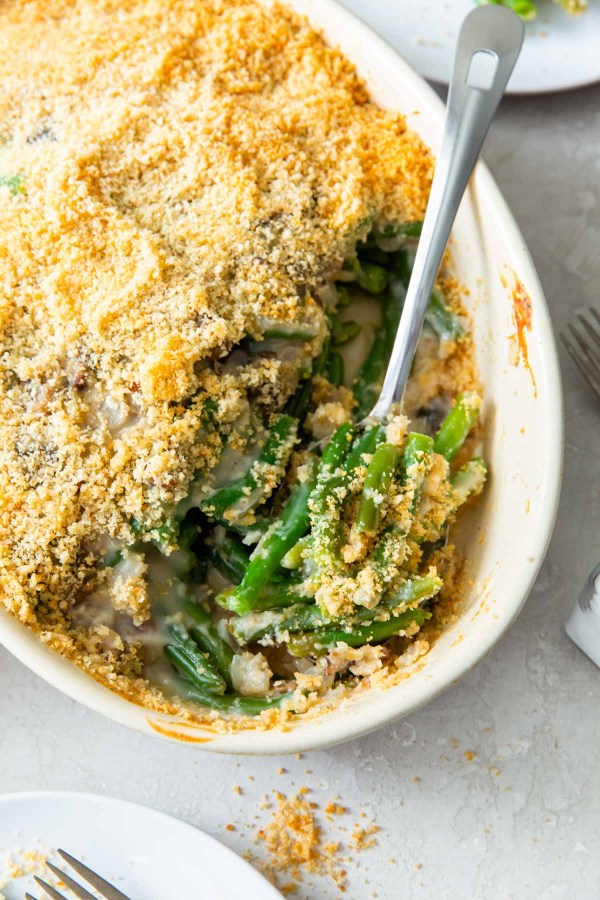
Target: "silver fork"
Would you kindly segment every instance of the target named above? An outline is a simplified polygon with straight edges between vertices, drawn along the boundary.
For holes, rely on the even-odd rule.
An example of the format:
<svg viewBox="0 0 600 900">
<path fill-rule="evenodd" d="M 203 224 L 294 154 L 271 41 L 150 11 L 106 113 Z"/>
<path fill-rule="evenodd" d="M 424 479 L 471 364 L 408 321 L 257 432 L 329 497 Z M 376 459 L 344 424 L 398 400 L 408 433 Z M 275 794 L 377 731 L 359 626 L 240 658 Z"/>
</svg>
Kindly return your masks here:
<svg viewBox="0 0 600 900">
<path fill-rule="evenodd" d="M 560 336 L 565 347 L 573 361 L 598 398 L 600 399 L 600 315 L 596 309 L 590 308 L 586 313 L 577 313 L 577 325 L 569 324 Z M 566 633 L 573 641 L 596 665 L 600 667 L 600 564 L 593 569 L 565 626 Z"/>
<path fill-rule="evenodd" d="M 596 395 L 600 400 L 600 315 L 596 309 L 591 308 L 584 313 L 577 313 L 577 325 L 569 324 L 560 336 L 563 343 L 571 358 Z"/>
<path fill-rule="evenodd" d="M 65 851 L 58 849 L 58 854 L 75 872 L 97 891 L 104 900 L 131 900 L 128 897 L 91 869 Z M 69 890 L 73 894 L 81 900 L 97 900 L 97 897 L 80 884 L 71 876 L 46 859 L 46 865 L 50 870 Z M 46 895 L 56 900 L 68 900 L 68 898 L 51 885 L 38 876 L 34 876 L 35 882 L 42 888 Z M 37 900 L 29 893 L 25 893 L 26 900 Z"/>
</svg>

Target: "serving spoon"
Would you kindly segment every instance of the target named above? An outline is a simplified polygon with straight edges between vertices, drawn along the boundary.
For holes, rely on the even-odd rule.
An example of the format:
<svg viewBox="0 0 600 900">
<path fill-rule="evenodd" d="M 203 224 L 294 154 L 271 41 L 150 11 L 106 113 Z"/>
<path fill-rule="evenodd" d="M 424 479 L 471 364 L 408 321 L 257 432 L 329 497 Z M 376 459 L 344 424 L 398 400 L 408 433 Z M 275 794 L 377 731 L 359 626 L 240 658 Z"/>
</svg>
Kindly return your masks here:
<svg viewBox="0 0 600 900">
<path fill-rule="evenodd" d="M 448 98 L 442 146 L 436 166 L 420 239 L 394 344 L 379 398 L 364 424 L 385 420 L 394 405 L 402 400 L 416 350 L 430 297 L 457 212 L 490 125 L 520 52 L 524 33 L 523 21 L 507 8 L 495 4 L 474 9 L 463 21 L 458 40 Z"/>
</svg>

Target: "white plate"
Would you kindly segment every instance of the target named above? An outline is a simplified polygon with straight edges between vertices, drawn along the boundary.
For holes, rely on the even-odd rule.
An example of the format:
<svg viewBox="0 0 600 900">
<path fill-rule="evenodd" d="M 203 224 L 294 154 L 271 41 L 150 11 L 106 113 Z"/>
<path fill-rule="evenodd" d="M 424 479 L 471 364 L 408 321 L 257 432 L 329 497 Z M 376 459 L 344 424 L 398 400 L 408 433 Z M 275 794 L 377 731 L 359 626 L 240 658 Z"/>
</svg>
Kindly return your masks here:
<svg viewBox="0 0 600 900">
<path fill-rule="evenodd" d="M 589 0 L 589 10 L 578 16 L 569 16 L 552 0 L 539 0 L 539 13 L 535 20 L 526 23 L 526 37 L 521 55 L 509 84 L 508 93 L 519 94 L 549 92 L 583 86 L 600 80 L 600 1 Z M 474 6 L 473 0 L 362 0 L 340 0 L 341 4 L 358 15 L 369 24 L 387 41 L 424 77 L 437 82 L 448 83 L 451 74 L 454 49 L 461 21 Z"/>
<path fill-rule="evenodd" d="M 215 839 L 191 826 L 155 810 L 119 800 L 88 794 L 49 792 L 33 792 L 0 796 L 0 863 L 6 851 L 64 849 L 96 871 L 134 900 L 173 900 L 177 898 L 212 900 L 281 900 L 281 894 L 245 861 Z M 25 890 L 35 889 L 35 897 L 40 894 L 31 877 L 17 880 L 0 889 L 8 900 L 22 900 Z M 57 857 L 56 864 L 65 867 Z"/>
</svg>

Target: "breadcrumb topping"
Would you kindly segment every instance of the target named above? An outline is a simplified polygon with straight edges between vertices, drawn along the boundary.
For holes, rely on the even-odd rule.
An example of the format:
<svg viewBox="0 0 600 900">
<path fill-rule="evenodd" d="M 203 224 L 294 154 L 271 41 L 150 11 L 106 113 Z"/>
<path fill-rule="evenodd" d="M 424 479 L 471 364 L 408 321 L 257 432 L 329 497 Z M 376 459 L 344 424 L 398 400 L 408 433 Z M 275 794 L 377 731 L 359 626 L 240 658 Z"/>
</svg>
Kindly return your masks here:
<svg viewBox="0 0 600 900">
<path fill-rule="evenodd" d="M 245 334 L 260 337 L 259 319 L 316 324 L 318 337 L 300 350 L 308 360 L 319 352 L 325 325 L 318 292 L 374 218 L 412 220 L 422 217 L 431 178 L 431 156 L 399 115 L 375 107 L 350 63 L 301 18 L 280 6 L 242 0 L 133 0 L 125 5 L 114 0 L 6 0 L 0 12 L 0 182 L 1 369 L 0 374 L 0 595 L 5 607 L 103 680 L 140 675 L 136 645 L 107 650 L 93 628 L 68 631 L 71 608 L 98 579 L 98 540 L 108 537 L 131 543 L 133 520 L 154 529 L 187 493 L 192 476 L 215 465 L 222 438 L 244 409 L 249 391 L 268 410 L 280 407 L 297 383 L 298 361 L 264 357 L 232 371 L 220 364 Z M 112 591 L 115 604 L 141 621 L 148 614 L 141 577 Z M 214 422 L 206 414 L 206 398 L 215 400 Z"/>
</svg>

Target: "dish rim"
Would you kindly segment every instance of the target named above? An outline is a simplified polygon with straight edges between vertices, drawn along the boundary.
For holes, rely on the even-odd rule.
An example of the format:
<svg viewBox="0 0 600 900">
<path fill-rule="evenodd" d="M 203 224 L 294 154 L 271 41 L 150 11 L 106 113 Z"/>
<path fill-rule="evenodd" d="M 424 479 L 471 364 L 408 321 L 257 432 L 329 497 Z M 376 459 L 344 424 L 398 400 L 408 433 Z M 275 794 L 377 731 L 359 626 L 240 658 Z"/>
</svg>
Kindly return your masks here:
<svg viewBox="0 0 600 900">
<path fill-rule="evenodd" d="M 391 688 L 389 707 L 383 712 L 364 704 L 360 717 L 345 715 L 334 721 L 326 711 L 317 719 L 287 730 L 275 728 L 264 731 L 253 729 L 221 734 L 201 740 L 162 733 L 151 725 L 150 716 L 160 715 L 123 698 L 95 680 L 72 662 L 43 644 L 36 634 L 0 607 L 0 643 L 36 674 L 71 698 L 114 721 L 140 732 L 206 750 L 229 754 L 272 755 L 320 749 L 360 737 L 411 713 L 433 700 L 473 669 L 492 649 L 508 630 L 521 610 L 533 586 L 550 542 L 558 509 L 562 477 L 564 420 L 559 360 L 547 303 L 533 262 L 514 217 L 485 164 L 480 160 L 472 177 L 479 193 L 488 200 L 504 244 L 510 247 L 519 264 L 519 276 L 526 284 L 536 310 L 536 329 L 545 347 L 543 355 L 546 388 L 543 400 L 545 413 L 553 423 L 553 446 L 547 450 L 546 490 L 540 504 L 539 521 L 543 524 L 536 536 L 534 557 L 529 567 L 523 566 L 511 589 L 512 603 L 505 602 L 496 628 L 483 640 L 463 648 L 446 661 L 445 675 L 439 679 L 432 678 L 423 687 L 419 698 L 403 703 L 400 695 L 393 701 Z M 352 56 L 343 46 L 362 33 L 372 50 L 398 71 L 399 78 L 408 83 L 419 101 L 419 113 L 441 126 L 445 106 L 430 86 L 392 47 L 361 19 L 333 0 L 287 0 L 287 5 L 294 11 L 306 16 L 317 30 L 330 30 L 308 10 L 325 9 L 324 17 L 341 34 L 340 49 L 352 60 Z M 164 722 L 176 727 L 174 719 L 165 715 Z"/>
</svg>

